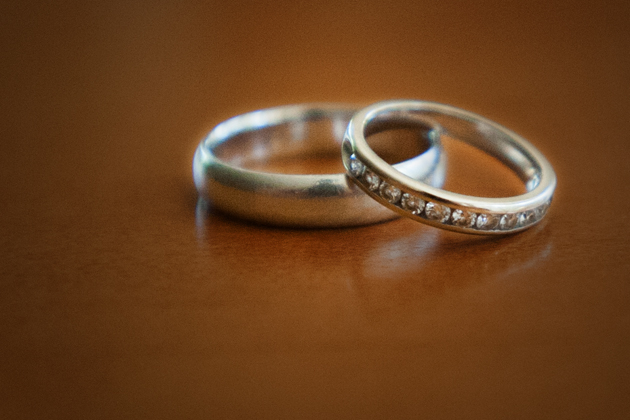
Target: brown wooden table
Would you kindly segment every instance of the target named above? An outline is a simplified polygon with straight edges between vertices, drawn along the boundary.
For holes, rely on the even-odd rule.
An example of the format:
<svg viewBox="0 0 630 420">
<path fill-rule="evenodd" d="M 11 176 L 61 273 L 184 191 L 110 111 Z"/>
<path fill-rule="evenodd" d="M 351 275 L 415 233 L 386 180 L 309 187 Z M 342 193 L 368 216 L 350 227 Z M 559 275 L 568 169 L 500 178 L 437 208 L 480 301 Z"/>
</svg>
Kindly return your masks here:
<svg viewBox="0 0 630 420">
<path fill-rule="evenodd" d="M 166 0 L 157 2 L 4 2 L 0 7 L 1 146 L 0 150 L 0 419 L 240 418 L 604 418 L 630 418 L 630 265 L 629 261 L 630 11 L 627 2 L 419 2 L 203 2 Z M 553 163 L 560 184 L 546 223 L 524 233 L 496 240 L 449 233 L 403 220 L 362 228 L 331 230 L 278 229 L 244 223 L 212 211 L 207 217 L 196 217 L 191 154 L 204 133 L 229 116 L 274 105 L 315 101 L 367 103 L 390 98 L 419 98 L 452 104 L 484 115 L 529 138 Z M 472 176 L 487 166 L 461 153 L 451 158 L 449 185 L 493 190 L 502 179 Z"/>
</svg>

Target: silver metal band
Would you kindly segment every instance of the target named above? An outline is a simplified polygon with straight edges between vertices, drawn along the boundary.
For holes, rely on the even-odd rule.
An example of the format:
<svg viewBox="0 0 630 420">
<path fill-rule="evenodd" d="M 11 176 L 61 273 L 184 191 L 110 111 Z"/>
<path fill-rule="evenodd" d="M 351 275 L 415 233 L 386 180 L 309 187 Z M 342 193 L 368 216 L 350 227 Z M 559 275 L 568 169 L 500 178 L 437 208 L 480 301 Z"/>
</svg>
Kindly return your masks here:
<svg viewBox="0 0 630 420">
<path fill-rule="evenodd" d="M 351 179 L 378 202 L 402 215 L 433 226 L 459 232 L 477 234 L 503 234 L 517 232 L 533 226 L 543 218 L 550 204 L 556 184 L 556 176 L 549 162 L 535 147 L 515 133 L 483 117 L 451 106 L 423 101 L 402 100 L 377 103 L 361 110 L 355 114 L 348 126 L 342 147 L 342 159 Z M 514 171 L 525 182 L 527 193 L 509 198 L 486 198 L 470 196 L 446 191 L 409 177 L 389 165 L 370 148 L 365 138 L 375 127 L 384 125 L 397 126 L 419 118 L 428 118 L 441 126 L 445 134 L 474 146 L 496 158 Z"/>
<path fill-rule="evenodd" d="M 365 225 L 397 218 L 397 214 L 377 203 L 349 181 L 345 174 L 297 175 L 262 172 L 243 168 L 249 162 L 262 162 L 273 157 L 305 157 L 332 152 L 338 154 L 346 127 L 357 107 L 329 104 L 306 104 L 285 106 L 252 112 L 232 118 L 216 126 L 198 146 L 193 161 L 193 175 L 200 196 L 210 201 L 214 208 L 241 218 L 270 225 L 298 227 L 333 227 Z M 420 155 L 393 166 L 413 179 L 420 179 L 435 185 L 442 185 L 443 167 L 440 161 L 439 130 L 425 124 L 427 150 Z"/>
</svg>

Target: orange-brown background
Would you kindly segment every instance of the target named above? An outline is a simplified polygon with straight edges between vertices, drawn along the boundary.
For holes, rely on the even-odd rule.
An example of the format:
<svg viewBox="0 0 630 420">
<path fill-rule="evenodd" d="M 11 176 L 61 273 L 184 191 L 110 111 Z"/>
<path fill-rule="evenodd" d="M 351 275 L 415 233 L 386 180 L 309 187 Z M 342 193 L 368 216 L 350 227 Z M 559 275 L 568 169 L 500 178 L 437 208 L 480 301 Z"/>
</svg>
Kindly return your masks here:
<svg viewBox="0 0 630 420">
<path fill-rule="evenodd" d="M 628 418 L 630 414 L 630 249 L 628 144 L 630 129 L 630 16 L 627 2 L 496 1 L 216 2 L 215 1 L 3 2 L 0 6 L 1 99 L 0 192 L 0 418 L 60 418 Z M 443 232 L 405 220 L 363 228 L 309 231 L 269 228 L 248 224 L 211 212 L 207 218 L 195 216 L 196 195 L 191 178 L 191 156 L 203 133 L 228 116 L 263 107 L 309 101 L 369 102 L 399 97 L 435 100 L 472 110 L 508 126 L 532 141 L 554 164 L 560 184 L 546 223 L 514 237 L 486 240 Z"/>
</svg>

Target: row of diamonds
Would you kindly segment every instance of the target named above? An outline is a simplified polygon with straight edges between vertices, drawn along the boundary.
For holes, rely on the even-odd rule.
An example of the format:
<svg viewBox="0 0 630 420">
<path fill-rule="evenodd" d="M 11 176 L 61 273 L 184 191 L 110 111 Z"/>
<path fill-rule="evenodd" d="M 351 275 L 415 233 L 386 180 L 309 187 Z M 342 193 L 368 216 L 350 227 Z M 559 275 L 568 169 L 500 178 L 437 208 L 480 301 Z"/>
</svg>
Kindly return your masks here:
<svg viewBox="0 0 630 420">
<path fill-rule="evenodd" d="M 349 162 L 349 172 L 369 189 L 390 203 L 406 211 L 429 220 L 460 227 L 489 231 L 496 230 L 506 231 L 527 226 L 541 219 L 547 212 L 550 203 L 544 204 L 535 209 L 517 213 L 499 214 L 479 213 L 457 209 L 452 209 L 447 206 L 429 201 L 428 202 L 412 194 L 402 191 L 397 187 L 387 183 L 376 174 L 366 168 L 364 164 L 357 159 L 355 155 L 351 155 Z"/>
</svg>

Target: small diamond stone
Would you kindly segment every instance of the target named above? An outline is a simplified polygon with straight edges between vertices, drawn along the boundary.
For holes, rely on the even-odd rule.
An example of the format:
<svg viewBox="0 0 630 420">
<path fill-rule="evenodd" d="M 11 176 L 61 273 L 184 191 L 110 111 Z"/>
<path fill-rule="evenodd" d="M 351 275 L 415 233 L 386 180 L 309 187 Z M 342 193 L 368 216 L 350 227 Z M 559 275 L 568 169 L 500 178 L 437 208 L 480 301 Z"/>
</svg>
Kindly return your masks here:
<svg viewBox="0 0 630 420">
<path fill-rule="evenodd" d="M 546 203 L 538 207 L 534 210 L 535 215 L 535 219 L 538 220 L 542 219 L 545 215 L 549 207 L 549 203 Z"/>
<path fill-rule="evenodd" d="M 398 188 L 383 181 L 380 186 L 379 190 L 382 197 L 389 202 L 393 204 L 397 203 L 401 197 L 401 190 Z"/>
<path fill-rule="evenodd" d="M 365 165 L 357 159 L 355 155 L 354 154 L 350 156 L 349 161 L 349 171 L 354 177 L 358 177 L 362 175 L 365 169 Z"/>
<path fill-rule="evenodd" d="M 517 215 L 515 214 L 506 214 L 501 217 L 499 225 L 501 230 L 510 230 L 517 226 L 518 220 Z"/>
<path fill-rule="evenodd" d="M 472 212 L 460 210 L 461 209 L 457 209 L 452 212 L 452 224 L 456 226 L 465 227 L 471 227 L 475 224 L 476 214 Z"/>
<path fill-rule="evenodd" d="M 403 193 L 401 200 L 401 206 L 402 208 L 411 212 L 417 215 L 421 213 L 425 205 L 425 201 L 417 197 L 407 193 Z"/>
<path fill-rule="evenodd" d="M 375 191 L 378 189 L 381 181 L 379 176 L 368 170 L 366 170 L 364 176 L 370 190 Z"/>
<path fill-rule="evenodd" d="M 530 210 L 531 211 L 522 212 L 517 215 L 518 219 L 518 225 L 522 227 L 528 225 L 532 223 L 536 220 L 534 211 Z"/>
<path fill-rule="evenodd" d="M 449 207 L 438 204 L 432 202 L 428 202 L 425 207 L 425 214 L 427 219 L 440 221 L 441 223 L 445 223 L 449 218 L 451 213 L 451 209 Z"/>
<path fill-rule="evenodd" d="M 496 228 L 499 223 L 499 217 L 489 214 L 480 214 L 477 218 L 476 223 L 477 227 L 482 230 L 491 230 Z"/>
</svg>

